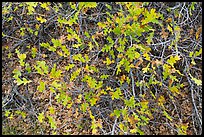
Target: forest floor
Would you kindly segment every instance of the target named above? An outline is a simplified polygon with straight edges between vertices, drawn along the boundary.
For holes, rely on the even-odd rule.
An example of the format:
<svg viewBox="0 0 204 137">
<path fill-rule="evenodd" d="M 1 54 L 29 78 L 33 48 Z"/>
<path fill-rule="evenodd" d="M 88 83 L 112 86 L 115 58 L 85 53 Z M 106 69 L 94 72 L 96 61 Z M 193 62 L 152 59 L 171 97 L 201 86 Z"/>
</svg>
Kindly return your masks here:
<svg viewBox="0 0 204 137">
<path fill-rule="evenodd" d="M 202 135 L 202 2 L 153 2 L 145 3 L 141 2 L 133 3 L 107 3 L 103 2 L 91 3 L 51 3 L 29 2 L 25 3 L 17 2 L 2 2 L 2 134 L 75 134 L 99 134 L 104 135 L 117 134 L 174 135 L 182 134 L 193 135 Z"/>
</svg>

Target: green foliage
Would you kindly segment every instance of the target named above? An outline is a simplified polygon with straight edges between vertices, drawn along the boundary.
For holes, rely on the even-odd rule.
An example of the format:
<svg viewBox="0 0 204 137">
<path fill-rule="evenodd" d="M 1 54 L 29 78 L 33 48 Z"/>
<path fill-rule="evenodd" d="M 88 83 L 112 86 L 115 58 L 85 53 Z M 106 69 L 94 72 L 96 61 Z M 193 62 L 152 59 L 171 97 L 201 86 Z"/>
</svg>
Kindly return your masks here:
<svg viewBox="0 0 204 137">
<path fill-rule="evenodd" d="M 54 48 L 61 47 L 62 46 L 60 40 L 56 39 L 51 39 L 52 42 L 54 46 Z"/>
<path fill-rule="evenodd" d="M 30 50 L 32 50 L 31 53 L 32 53 L 32 57 L 35 58 L 37 53 L 37 48 L 34 47 Z"/>
<path fill-rule="evenodd" d="M 61 76 L 62 71 L 60 70 L 56 70 L 56 64 L 54 64 L 53 68 L 51 70 L 50 74 L 50 78 L 60 78 Z"/>
<path fill-rule="evenodd" d="M 193 81 L 199 86 L 203 85 L 202 84 L 202 81 L 194 77 L 189 73 L 190 76 Z"/>
<path fill-rule="evenodd" d="M 47 66 L 45 61 L 36 61 L 37 65 L 33 67 L 37 70 L 37 72 L 42 75 L 48 74 L 48 68 L 50 67 Z"/>
<path fill-rule="evenodd" d="M 46 10 L 49 11 L 51 9 L 49 7 L 50 3 L 48 2 L 44 2 L 43 4 L 42 2 L 40 6 Z"/>
<path fill-rule="evenodd" d="M 34 13 L 35 11 L 35 7 L 39 4 L 36 2 L 28 2 L 24 3 L 26 4 L 28 12 L 28 15 L 30 15 Z"/>
<path fill-rule="evenodd" d="M 65 65 L 65 69 L 68 71 L 74 67 L 76 65 L 74 64 L 70 64 L 66 66 Z"/>
<path fill-rule="evenodd" d="M 49 123 L 51 127 L 51 128 L 56 129 L 57 127 L 56 128 L 56 123 L 53 117 L 48 115 L 47 117 L 49 121 Z"/>
<path fill-rule="evenodd" d="M 85 60 L 82 56 L 82 54 L 77 54 L 73 56 L 73 59 L 80 62 L 85 63 Z"/>
<path fill-rule="evenodd" d="M 86 112 L 88 107 L 89 107 L 88 103 L 84 103 L 82 104 L 81 105 L 81 109 L 84 114 Z"/>
<path fill-rule="evenodd" d="M 122 93 L 120 89 L 121 88 L 116 88 L 116 91 L 114 92 L 109 93 L 112 94 L 111 98 L 112 96 L 112 100 L 121 98 Z"/>
<path fill-rule="evenodd" d="M 13 72 L 14 76 L 12 76 L 16 79 L 20 77 L 21 75 L 21 71 L 17 70 L 19 69 L 14 69 Z"/>
<path fill-rule="evenodd" d="M 44 113 L 44 112 L 40 113 L 39 112 L 38 119 L 41 124 L 45 118 Z"/>
<path fill-rule="evenodd" d="M 47 21 L 44 17 L 43 19 L 42 16 L 37 16 L 36 18 L 41 24 L 46 22 Z"/>
<path fill-rule="evenodd" d="M 70 81 L 71 82 L 75 79 L 76 79 L 79 74 L 80 74 L 81 70 L 81 68 L 79 68 L 71 74 Z"/>
<path fill-rule="evenodd" d="M 26 58 L 26 54 L 20 54 L 20 53 L 17 49 L 16 51 L 17 55 L 20 60 L 19 61 L 19 62 L 21 66 L 25 66 L 25 62 L 24 61 Z"/>
<path fill-rule="evenodd" d="M 112 116 L 116 116 L 118 119 L 120 117 L 121 111 L 122 110 L 114 110 L 114 112 L 109 115 Z"/>
<path fill-rule="evenodd" d="M 44 101 L 36 104 L 45 105 L 39 107 L 39 110 L 46 109 L 42 112 L 38 112 L 36 116 L 40 126 L 40 133 L 61 134 L 61 130 L 68 134 L 75 134 L 77 129 L 83 129 L 82 134 L 98 134 L 102 131 L 105 133 L 109 123 L 104 123 L 104 119 L 113 122 L 116 120 L 114 134 L 119 131 L 119 134 L 146 134 L 143 130 L 153 118 L 152 114 L 160 114 L 170 122 L 177 126 L 178 134 L 187 134 L 187 130 L 188 126 L 182 123 L 176 123 L 165 106 L 169 101 L 174 101 L 174 97 L 185 97 L 183 90 L 187 83 L 179 83 L 185 81 L 187 76 L 190 76 L 190 80 L 200 88 L 202 81 L 196 71 L 191 67 L 197 67 L 202 56 L 202 48 L 199 47 L 199 41 L 189 53 L 186 47 L 179 48 L 180 42 L 184 41 L 180 31 L 184 31 L 177 21 L 181 19 L 180 10 L 171 11 L 171 7 L 167 9 L 167 13 L 174 13 L 174 19 L 164 16 L 154 8 L 146 8 L 150 5 L 156 5 L 148 2 L 117 2 L 115 6 L 113 3 L 103 4 L 95 2 L 77 2 L 61 3 L 39 2 L 28 2 L 24 3 L 6 3 L 2 11 L 3 24 L 12 24 L 14 28 L 20 26 L 10 37 L 6 30 L 10 27 L 5 27 L 6 31 L 2 32 L 2 37 L 18 40 L 23 39 L 26 45 L 26 50 L 22 45 L 15 47 L 17 58 L 17 66 L 12 72 L 14 81 L 21 90 L 29 90 L 21 93 L 33 93 L 33 89 L 38 90 L 33 95 L 33 100 L 39 99 Z M 8 120 L 14 119 L 16 115 L 20 115 L 24 119 L 28 118 L 29 114 L 24 111 L 18 110 L 14 113 L 7 109 L 4 114 Z M 156 46 L 158 31 L 162 27 L 161 35 L 166 41 L 169 36 L 173 38 L 167 50 L 165 49 L 163 40 Z M 12 56 L 12 44 L 7 43 L 2 52 L 10 59 L 16 58 L 16 56 Z M 180 71 L 184 61 L 187 65 L 189 60 L 191 61 L 187 75 L 183 75 Z M 197 3 L 193 2 L 189 5 L 190 13 L 197 8 Z M 198 27 L 195 38 L 198 42 L 201 32 Z M 184 58 L 182 50 L 186 50 L 188 56 Z M 107 107 L 109 111 L 102 112 L 101 107 Z M 15 14 L 19 14 L 22 20 L 16 19 Z M 64 118 L 60 124 L 60 117 Z M 35 88 L 32 87 L 32 83 L 35 83 Z M 86 132 L 88 126 L 91 130 Z M 29 15 L 29 20 L 26 20 L 27 15 Z M 188 37 L 193 41 L 193 36 Z M 59 124 L 60 130 L 56 130 Z M 25 39 L 30 35 L 29 40 Z M 100 14 L 96 12 L 100 9 Z M 50 69 L 49 65 L 54 65 Z M 154 103 L 155 108 L 151 108 Z M 64 128 L 61 124 L 65 124 Z M 160 53 L 157 51 L 161 49 Z M 131 94 L 135 92 L 134 96 Z M 167 94 L 170 96 L 163 96 Z"/>
<path fill-rule="evenodd" d="M 177 54 L 176 56 L 173 57 L 172 55 L 167 61 L 173 68 L 173 66 L 178 60 L 180 60 L 180 58 Z"/>
<path fill-rule="evenodd" d="M 93 89 L 95 89 L 95 88 L 97 85 L 97 81 L 93 78 L 91 76 L 85 75 L 83 79 L 83 81 L 86 81 L 89 87 Z"/>
<path fill-rule="evenodd" d="M 47 84 L 43 81 L 40 81 L 40 84 L 37 88 L 38 91 L 43 92 L 45 89 L 45 84 Z"/>
<path fill-rule="evenodd" d="M 126 100 L 125 98 L 124 102 L 127 107 L 134 108 L 135 106 L 135 100 L 133 95 L 129 100 Z"/>
</svg>

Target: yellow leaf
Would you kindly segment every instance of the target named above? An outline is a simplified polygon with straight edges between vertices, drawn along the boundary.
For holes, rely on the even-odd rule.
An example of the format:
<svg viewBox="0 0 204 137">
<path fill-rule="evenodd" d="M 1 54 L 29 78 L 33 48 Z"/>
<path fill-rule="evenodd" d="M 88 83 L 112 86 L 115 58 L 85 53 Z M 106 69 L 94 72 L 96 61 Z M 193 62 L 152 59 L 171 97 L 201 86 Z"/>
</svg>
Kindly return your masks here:
<svg viewBox="0 0 204 137">
<path fill-rule="evenodd" d="M 108 86 L 106 89 L 107 90 L 113 91 L 113 89 L 112 88 Z"/>
<path fill-rule="evenodd" d="M 165 101 L 165 99 L 163 95 L 161 95 L 158 100 L 159 104 L 159 105 L 163 105 L 163 104 Z"/>
<path fill-rule="evenodd" d="M 125 124 L 121 123 L 120 122 L 119 127 L 121 130 L 124 130 L 124 125 Z"/>
<path fill-rule="evenodd" d="M 96 134 L 97 133 L 97 129 L 95 128 L 92 129 L 92 134 Z"/>
<path fill-rule="evenodd" d="M 39 114 L 38 119 L 40 123 L 42 123 L 44 118 L 46 118 L 44 116 L 44 112 L 40 113 Z"/>
<path fill-rule="evenodd" d="M 55 111 L 53 107 L 51 105 L 49 108 L 50 113 L 53 114 L 55 113 Z"/>
<path fill-rule="evenodd" d="M 178 95 L 179 91 L 178 88 L 175 86 L 171 87 L 170 86 L 170 91 L 173 93 L 177 93 Z"/>
<path fill-rule="evenodd" d="M 137 129 L 135 128 L 133 129 L 131 129 L 130 132 L 132 133 L 136 133 L 137 131 Z"/>
<path fill-rule="evenodd" d="M 144 53 L 143 56 L 144 56 L 146 60 L 150 61 L 150 57 L 148 53 Z"/>
<path fill-rule="evenodd" d="M 181 59 L 180 56 L 177 55 L 174 57 L 176 61 L 180 60 Z"/>
<path fill-rule="evenodd" d="M 169 24 L 167 27 L 167 28 L 173 35 L 173 30 L 170 26 Z"/>
<path fill-rule="evenodd" d="M 90 115 L 90 117 L 93 121 L 95 119 L 93 115 L 92 114 L 91 110 L 88 110 L 88 111 Z"/>
</svg>

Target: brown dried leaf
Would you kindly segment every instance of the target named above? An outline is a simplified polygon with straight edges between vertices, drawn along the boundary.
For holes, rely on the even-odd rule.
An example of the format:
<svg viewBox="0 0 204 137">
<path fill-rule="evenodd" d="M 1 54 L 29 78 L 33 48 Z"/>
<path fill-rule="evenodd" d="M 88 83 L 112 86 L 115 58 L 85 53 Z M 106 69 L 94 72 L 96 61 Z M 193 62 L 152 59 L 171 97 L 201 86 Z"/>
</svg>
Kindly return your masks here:
<svg viewBox="0 0 204 137">
<path fill-rule="evenodd" d="M 196 33 L 196 40 L 197 40 L 202 31 L 202 27 L 199 27 Z"/>
<path fill-rule="evenodd" d="M 162 32 L 160 34 L 162 38 L 166 40 L 168 36 L 169 33 L 164 30 L 166 29 L 162 28 Z"/>
</svg>

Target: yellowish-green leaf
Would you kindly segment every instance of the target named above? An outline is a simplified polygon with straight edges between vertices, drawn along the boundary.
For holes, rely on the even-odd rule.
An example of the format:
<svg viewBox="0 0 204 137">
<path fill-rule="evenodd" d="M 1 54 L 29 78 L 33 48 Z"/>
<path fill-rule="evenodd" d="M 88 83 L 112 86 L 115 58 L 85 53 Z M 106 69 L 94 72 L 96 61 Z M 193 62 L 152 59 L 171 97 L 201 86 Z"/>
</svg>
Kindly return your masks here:
<svg viewBox="0 0 204 137">
<path fill-rule="evenodd" d="M 170 120 L 170 121 L 174 120 L 170 117 L 172 116 L 168 116 L 170 115 L 164 110 L 163 111 L 164 116 Z"/>
<path fill-rule="evenodd" d="M 193 77 L 192 76 L 192 80 L 199 86 L 203 85 L 202 84 L 202 81 Z"/>
<path fill-rule="evenodd" d="M 47 21 L 46 19 L 42 18 L 42 16 L 37 16 L 36 19 L 41 23 L 43 23 Z"/>
<path fill-rule="evenodd" d="M 40 81 L 40 84 L 37 88 L 38 91 L 43 92 L 45 89 L 45 82 L 44 81 Z"/>
<path fill-rule="evenodd" d="M 46 118 L 44 116 L 44 112 L 40 113 L 39 114 L 38 119 L 40 123 L 42 123 L 44 118 Z"/>
<path fill-rule="evenodd" d="M 74 67 L 76 65 L 74 64 L 70 64 L 67 66 L 65 66 L 65 69 L 68 71 Z"/>
<path fill-rule="evenodd" d="M 47 6 L 49 6 L 47 2 L 43 2 L 40 6 L 46 10 L 49 11 L 49 7 Z"/>
<path fill-rule="evenodd" d="M 11 112 L 8 110 L 5 111 L 5 116 L 8 117 Z"/>
<path fill-rule="evenodd" d="M 49 108 L 50 114 L 55 114 L 55 110 L 54 107 L 50 106 Z"/>
</svg>

